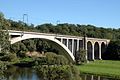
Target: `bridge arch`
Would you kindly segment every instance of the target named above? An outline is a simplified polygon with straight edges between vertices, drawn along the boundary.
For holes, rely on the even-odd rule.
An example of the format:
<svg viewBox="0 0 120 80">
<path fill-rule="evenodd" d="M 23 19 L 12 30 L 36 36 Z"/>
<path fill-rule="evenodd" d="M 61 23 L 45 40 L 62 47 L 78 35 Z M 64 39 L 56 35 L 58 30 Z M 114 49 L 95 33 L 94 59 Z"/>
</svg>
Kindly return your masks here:
<svg viewBox="0 0 120 80">
<path fill-rule="evenodd" d="M 63 44 L 58 40 L 57 40 L 55 36 L 41 35 L 27 34 L 22 35 L 24 36 L 19 37 L 11 38 L 10 42 L 11 40 L 11 44 L 13 44 L 20 41 L 28 39 L 36 38 L 48 40 L 53 42 L 60 46 L 60 48 L 62 48 L 63 49 L 65 53 L 68 53 L 64 55 L 70 56 L 67 58 L 72 61 L 76 60 L 75 59 L 75 58 L 69 49 Z"/>
<path fill-rule="evenodd" d="M 99 43 L 97 42 L 95 42 L 94 47 L 94 57 L 95 59 L 99 59 L 99 53 L 100 55 L 99 51 L 100 47 L 99 49 Z"/>
<path fill-rule="evenodd" d="M 104 59 L 105 56 L 104 55 L 106 49 L 106 45 L 103 41 L 101 44 L 101 57 Z"/>
<path fill-rule="evenodd" d="M 88 41 L 87 44 L 87 58 L 88 60 L 92 60 L 92 54 L 93 56 L 92 51 L 93 49 L 92 42 Z"/>
</svg>

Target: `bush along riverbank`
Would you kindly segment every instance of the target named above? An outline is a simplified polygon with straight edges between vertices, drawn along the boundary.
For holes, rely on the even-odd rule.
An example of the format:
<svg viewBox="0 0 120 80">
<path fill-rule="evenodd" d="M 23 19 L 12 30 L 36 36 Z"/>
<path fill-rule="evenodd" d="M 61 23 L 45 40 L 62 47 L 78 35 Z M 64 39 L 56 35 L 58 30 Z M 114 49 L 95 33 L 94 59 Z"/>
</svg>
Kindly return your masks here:
<svg viewBox="0 0 120 80">
<path fill-rule="evenodd" d="M 29 57 L 23 58 L 18 61 L 20 62 L 13 64 L 16 66 L 23 67 L 27 67 L 32 68 L 36 71 L 38 76 L 40 76 L 40 78 L 47 80 L 81 80 L 80 75 L 80 73 L 77 67 L 71 63 L 62 55 L 58 55 L 52 52 L 47 52 L 45 56 L 43 57 L 35 57 L 37 58 L 33 57 L 35 58 Z"/>
<path fill-rule="evenodd" d="M 99 60 L 97 61 L 89 62 L 89 63 L 81 65 L 77 65 L 78 70 L 79 68 L 80 73 L 91 74 L 103 76 L 112 77 L 110 78 L 120 79 L 120 61 L 105 60 Z"/>
<path fill-rule="evenodd" d="M 40 76 L 42 79 L 47 80 L 81 80 L 80 76 L 79 71 L 76 66 L 72 65 L 68 65 L 54 66 L 50 65 L 52 66 L 38 66 L 35 68 L 37 72 L 38 76 Z"/>
</svg>

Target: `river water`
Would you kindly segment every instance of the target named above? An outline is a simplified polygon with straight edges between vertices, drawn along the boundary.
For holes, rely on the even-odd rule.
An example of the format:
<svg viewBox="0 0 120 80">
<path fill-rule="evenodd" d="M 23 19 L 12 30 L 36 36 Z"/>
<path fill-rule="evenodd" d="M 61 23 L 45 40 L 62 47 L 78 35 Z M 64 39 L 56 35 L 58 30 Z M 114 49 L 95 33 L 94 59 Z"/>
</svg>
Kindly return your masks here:
<svg viewBox="0 0 120 80">
<path fill-rule="evenodd" d="M 22 68 L 16 67 L 12 66 L 14 67 L 9 68 L 5 73 L 4 75 L 0 75 L 0 80 L 43 80 L 40 78 L 41 77 L 37 75 L 36 71 L 30 68 Z M 118 80 L 116 79 L 115 79 L 104 77 L 91 75 L 81 74 L 80 76 L 82 80 Z"/>
</svg>

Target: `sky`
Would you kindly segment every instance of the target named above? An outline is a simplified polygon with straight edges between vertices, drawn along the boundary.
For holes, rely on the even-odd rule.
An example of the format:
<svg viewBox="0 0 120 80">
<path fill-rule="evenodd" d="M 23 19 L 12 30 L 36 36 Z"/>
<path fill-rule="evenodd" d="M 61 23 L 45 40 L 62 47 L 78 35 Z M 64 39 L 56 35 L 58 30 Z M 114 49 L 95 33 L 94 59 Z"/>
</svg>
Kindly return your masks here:
<svg viewBox="0 0 120 80">
<path fill-rule="evenodd" d="M 45 23 L 50 23 L 55 24 L 62 23 L 79 24 L 87 25 L 89 24 L 94 25 L 98 27 L 113 28 L 120 28 L 120 0 L 0 0 L 0 11 L 4 13 L 5 18 L 14 20 L 18 21 L 19 20 L 23 21 L 23 16 L 24 18 L 24 22 L 27 22 L 27 16 L 28 18 L 28 22 L 29 24 L 33 23 L 33 24 L 37 25 Z"/>
</svg>

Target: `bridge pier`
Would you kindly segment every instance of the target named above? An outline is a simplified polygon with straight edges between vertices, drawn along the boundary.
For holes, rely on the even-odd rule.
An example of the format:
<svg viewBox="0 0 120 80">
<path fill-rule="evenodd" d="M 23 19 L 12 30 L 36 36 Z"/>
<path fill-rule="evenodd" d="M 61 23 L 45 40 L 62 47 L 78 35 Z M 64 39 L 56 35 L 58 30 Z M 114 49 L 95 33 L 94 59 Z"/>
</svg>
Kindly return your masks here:
<svg viewBox="0 0 120 80">
<path fill-rule="evenodd" d="M 83 48 L 86 52 L 86 60 L 88 60 L 88 55 L 87 52 L 88 54 L 87 50 L 88 52 L 87 45 L 88 47 L 87 42 L 87 37 L 84 37 L 83 40 Z"/>
<path fill-rule="evenodd" d="M 68 47 L 68 43 L 69 39 L 67 39 L 67 49 Z"/>
<path fill-rule="evenodd" d="M 102 60 L 101 55 L 101 44 L 99 44 L 99 60 Z"/>
<path fill-rule="evenodd" d="M 80 48 L 79 47 L 79 38 L 77 41 L 77 50 L 76 48 L 77 52 Z"/>
<path fill-rule="evenodd" d="M 73 54 L 74 56 L 74 39 L 72 39 L 72 50 L 71 51 Z"/>
</svg>

